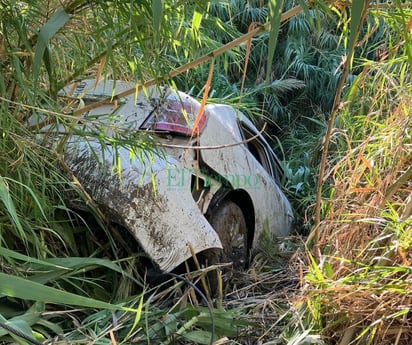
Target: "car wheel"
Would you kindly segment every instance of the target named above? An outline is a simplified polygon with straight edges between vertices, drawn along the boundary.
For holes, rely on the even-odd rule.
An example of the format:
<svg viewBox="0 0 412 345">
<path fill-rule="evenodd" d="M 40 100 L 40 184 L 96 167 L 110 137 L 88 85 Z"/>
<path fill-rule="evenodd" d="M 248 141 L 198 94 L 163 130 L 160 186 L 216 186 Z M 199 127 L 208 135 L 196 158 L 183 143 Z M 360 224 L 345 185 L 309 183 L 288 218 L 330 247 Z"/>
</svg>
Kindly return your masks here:
<svg viewBox="0 0 412 345">
<path fill-rule="evenodd" d="M 208 255 L 209 263 L 224 263 L 231 262 L 235 269 L 244 268 L 248 259 L 248 230 L 245 218 L 242 210 L 237 204 L 230 200 L 225 200 L 218 205 L 218 207 L 209 215 L 209 222 L 217 233 L 222 243 L 223 250 L 214 250 Z"/>
</svg>

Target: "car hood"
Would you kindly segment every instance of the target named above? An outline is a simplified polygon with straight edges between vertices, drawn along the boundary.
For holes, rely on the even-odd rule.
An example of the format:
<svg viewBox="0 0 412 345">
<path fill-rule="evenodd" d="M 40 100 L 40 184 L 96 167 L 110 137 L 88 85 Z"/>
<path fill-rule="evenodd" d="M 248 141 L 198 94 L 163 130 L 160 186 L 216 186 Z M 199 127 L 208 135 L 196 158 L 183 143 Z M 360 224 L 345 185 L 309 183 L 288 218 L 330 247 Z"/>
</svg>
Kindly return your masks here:
<svg viewBox="0 0 412 345">
<path fill-rule="evenodd" d="M 98 82 L 91 79 L 71 84 L 60 91 L 60 96 L 79 100 L 79 108 L 92 105 L 91 109 L 84 112 L 82 119 L 90 121 L 96 121 L 99 125 L 103 123 L 110 126 L 106 135 L 110 135 L 110 127 L 119 130 L 139 130 L 144 129 L 153 132 L 177 134 L 183 136 L 191 136 L 194 124 L 200 108 L 200 104 L 197 100 L 182 92 L 173 90 L 167 87 L 153 86 L 140 90 L 132 83 L 121 81 L 106 80 Z M 206 116 L 202 116 L 202 125 L 206 120 Z M 110 100 L 116 94 L 116 101 Z M 97 101 L 99 106 L 92 107 Z M 128 96 L 117 98 L 123 94 Z"/>
</svg>

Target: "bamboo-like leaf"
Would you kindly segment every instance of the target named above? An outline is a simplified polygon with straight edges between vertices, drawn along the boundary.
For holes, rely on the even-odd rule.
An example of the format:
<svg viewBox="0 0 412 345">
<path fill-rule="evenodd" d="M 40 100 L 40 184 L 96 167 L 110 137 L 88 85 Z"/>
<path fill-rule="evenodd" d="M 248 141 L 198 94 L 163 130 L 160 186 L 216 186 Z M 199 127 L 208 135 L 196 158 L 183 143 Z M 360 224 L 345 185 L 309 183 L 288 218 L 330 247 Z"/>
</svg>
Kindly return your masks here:
<svg viewBox="0 0 412 345">
<path fill-rule="evenodd" d="M 160 33 L 161 22 L 163 15 L 163 5 L 162 0 L 152 0 L 152 9 L 153 21 L 153 25 L 156 38 Z"/>
<path fill-rule="evenodd" d="M 38 40 L 36 46 L 34 59 L 33 64 L 33 73 L 35 85 L 37 83 L 40 71 L 41 61 L 43 57 L 47 47 L 49 41 L 57 32 L 60 29 L 66 24 L 70 17 L 63 8 L 59 8 L 55 13 L 44 25 L 40 30 L 38 34 Z M 51 68 L 51 65 L 46 68 Z"/>
<path fill-rule="evenodd" d="M 122 307 L 98 300 L 81 296 L 37 283 L 15 276 L 6 274 L 0 272 L 0 293 L 6 296 L 18 298 L 25 300 L 32 300 L 41 302 L 79 306 L 92 308 L 116 310 L 122 310 Z"/>
<path fill-rule="evenodd" d="M 31 196 L 33 201 L 37 206 L 41 213 L 44 219 L 47 219 L 46 215 L 44 212 L 43 207 L 41 203 L 41 200 L 37 197 L 35 192 L 28 186 L 21 182 L 17 180 L 14 180 L 5 178 L 6 181 L 6 179 L 13 183 L 18 185 L 23 189 L 27 190 Z"/>
<path fill-rule="evenodd" d="M 212 336 L 212 333 L 207 331 L 199 330 L 194 330 L 196 331 L 192 331 L 184 333 L 183 336 L 185 339 L 196 344 L 206 344 L 204 345 L 210 344 L 210 340 Z"/>
<path fill-rule="evenodd" d="M 228 311 L 213 309 L 213 318 L 215 325 L 215 331 L 218 336 L 227 336 L 231 337 L 237 335 L 238 329 L 244 327 L 253 325 L 253 321 L 244 320 L 237 317 L 237 311 L 236 309 Z M 203 329 L 211 329 L 211 321 L 212 323 L 211 315 L 206 310 L 206 308 L 197 307 L 194 309 L 188 308 L 183 315 L 187 318 L 192 317 L 193 319 L 196 315 L 197 320 L 196 324 Z"/>
<path fill-rule="evenodd" d="M 322 284 L 325 283 L 325 278 L 320 267 L 318 265 L 315 259 L 312 254 L 309 253 L 308 255 L 310 260 L 311 266 L 311 267 L 313 270 L 313 276 L 317 281 L 318 284 Z"/>
<path fill-rule="evenodd" d="M 191 32 L 192 34 L 193 40 L 198 40 L 200 44 L 200 41 L 199 30 L 201 22 L 203 17 L 201 13 L 195 10 L 193 15 L 192 22 L 192 28 Z"/>
<path fill-rule="evenodd" d="M 42 344 L 38 342 L 37 342 L 33 336 L 33 332 L 29 324 L 24 320 L 20 318 L 16 318 L 12 320 L 7 320 L 3 317 L 0 314 L 0 321 L 6 324 L 10 327 L 21 333 L 27 337 L 33 339 L 32 342 L 36 344 Z M 0 328 L 0 336 L 10 333 L 2 330 L 4 328 Z M 11 336 L 17 340 L 20 338 L 16 338 L 15 334 L 10 332 Z"/>
<path fill-rule="evenodd" d="M 65 269 L 65 267 L 61 266 L 56 266 L 55 264 L 47 262 L 47 261 L 40 260 L 26 255 L 21 254 L 15 251 L 2 247 L 0 247 L 0 256 L 11 258 L 22 261 L 32 263 L 36 263 L 45 267 L 50 267 L 54 268 Z"/>
<path fill-rule="evenodd" d="M 10 195 L 8 186 L 4 178 L 5 177 L 0 176 L 0 199 L 3 203 L 10 217 L 20 234 L 22 239 L 25 239 L 23 227 L 18 216 L 15 205 Z"/>
<path fill-rule="evenodd" d="M 71 276 L 79 270 L 82 269 L 87 270 L 93 269 L 97 267 L 104 267 L 115 272 L 122 274 L 132 280 L 135 280 L 132 276 L 123 271 L 119 266 L 112 262 L 108 260 L 96 258 L 70 257 L 66 258 L 54 258 L 48 259 L 43 262 L 46 264 L 55 264 L 55 269 L 51 270 L 50 269 L 46 272 L 37 274 L 29 277 L 30 280 L 41 284 L 44 284 L 57 279 L 65 277 Z M 42 269 L 43 265 L 39 265 L 38 267 L 34 266 L 33 269 Z"/>
<path fill-rule="evenodd" d="M 84 268 L 90 266 L 100 266 L 125 275 L 132 279 L 134 278 L 127 274 L 116 264 L 108 260 L 98 258 L 80 257 L 56 258 L 52 258 L 44 260 L 40 260 L 29 256 L 24 255 L 9 249 L 0 246 L 0 256 L 11 258 L 33 264 L 35 269 L 47 269 L 48 273 L 33 275 L 30 280 L 40 283 L 46 283 L 61 276 L 71 272 L 76 269 Z"/>
<path fill-rule="evenodd" d="M 277 43 L 278 36 L 280 28 L 281 18 L 284 0 L 270 0 L 269 4 L 270 16 L 270 22 L 271 26 L 269 35 L 268 56 L 266 71 L 266 82 L 270 82 L 270 76 L 272 64 Z"/>
<path fill-rule="evenodd" d="M 36 323 L 50 330 L 56 334 L 61 334 L 64 332 L 62 328 L 58 323 L 55 323 L 47 320 L 43 318 L 42 318 Z"/>
<path fill-rule="evenodd" d="M 13 327 L 13 324 L 19 321 L 22 322 L 28 326 L 31 326 L 37 323 L 41 320 L 41 315 L 45 308 L 43 303 L 36 302 L 22 315 L 19 315 L 8 320 L 6 320 L 0 313 L 0 321 L 10 323 Z M 1 328 L 0 329 L 0 336 L 4 336 L 8 333 L 5 329 Z M 55 329 L 57 330 L 59 327 L 56 325 Z M 31 335 L 31 332 L 26 333 Z"/>
<path fill-rule="evenodd" d="M 351 69 L 353 59 L 354 51 L 356 42 L 360 28 L 363 13 L 367 0 L 352 0 L 351 13 L 350 28 L 348 44 L 348 51 L 347 55 L 349 60 L 349 65 Z"/>
<path fill-rule="evenodd" d="M 136 313 L 134 320 L 133 325 L 129 331 L 126 337 L 127 340 L 136 329 L 139 322 L 141 318 L 143 306 L 143 293 L 140 299 L 138 307 L 135 311 L 135 315 Z"/>
</svg>

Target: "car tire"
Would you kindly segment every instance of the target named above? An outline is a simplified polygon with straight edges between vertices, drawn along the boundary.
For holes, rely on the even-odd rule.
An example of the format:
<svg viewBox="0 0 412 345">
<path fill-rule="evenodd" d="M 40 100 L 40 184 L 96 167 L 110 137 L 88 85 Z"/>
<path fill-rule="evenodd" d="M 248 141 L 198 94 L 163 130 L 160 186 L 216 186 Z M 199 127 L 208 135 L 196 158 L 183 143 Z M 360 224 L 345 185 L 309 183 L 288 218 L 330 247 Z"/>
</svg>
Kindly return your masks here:
<svg viewBox="0 0 412 345">
<path fill-rule="evenodd" d="M 230 200 L 223 200 L 211 213 L 209 217 L 209 222 L 212 226 L 220 238 L 224 250 L 213 250 L 207 255 L 210 264 L 223 263 L 233 263 L 233 268 L 237 269 L 244 268 L 248 259 L 248 230 L 244 214 L 241 208 L 234 202 Z"/>
</svg>

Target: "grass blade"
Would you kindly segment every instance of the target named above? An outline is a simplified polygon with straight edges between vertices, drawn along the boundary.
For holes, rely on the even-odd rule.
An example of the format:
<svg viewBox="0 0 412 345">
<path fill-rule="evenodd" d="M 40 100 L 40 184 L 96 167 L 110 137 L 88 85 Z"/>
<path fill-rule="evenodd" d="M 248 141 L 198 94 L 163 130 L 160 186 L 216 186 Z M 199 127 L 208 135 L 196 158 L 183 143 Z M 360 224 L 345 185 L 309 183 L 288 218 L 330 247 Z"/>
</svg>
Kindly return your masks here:
<svg viewBox="0 0 412 345">
<path fill-rule="evenodd" d="M 50 303 L 72 305 L 93 308 L 116 310 L 124 309 L 122 307 L 98 300 L 77 295 L 50 287 L 15 276 L 2 273 L 0 273 L 0 293 L 6 296 L 18 298 L 25 300 L 29 300 Z"/>
<path fill-rule="evenodd" d="M 40 30 L 38 35 L 38 39 L 35 51 L 35 54 L 33 64 L 33 69 L 34 83 L 37 83 L 40 71 L 41 61 L 42 60 L 48 45 L 49 40 L 56 34 L 56 32 L 64 26 L 70 18 L 63 8 L 59 8 L 55 13 L 44 25 Z M 45 61 L 46 65 L 48 60 L 50 64 L 52 59 L 46 59 Z M 51 65 L 45 67 L 50 71 L 51 69 Z"/>
<path fill-rule="evenodd" d="M 161 22 L 163 15 L 163 7 L 162 0 L 152 0 L 152 6 L 153 24 L 155 36 L 155 37 L 159 37 L 160 35 Z"/>
<path fill-rule="evenodd" d="M 1 175 L 0 177 L 0 200 L 4 202 L 3 203 L 10 217 L 17 229 L 20 234 L 22 239 L 26 238 L 25 237 L 23 228 L 18 215 L 16 209 L 15 205 L 10 195 L 8 186 L 5 180 Z"/>
<path fill-rule="evenodd" d="M 142 295 L 139 302 L 138 308 L 135 310 L 134 311 L 136 315 L 135 316 L 134 320 L 133 325 L 130 329 L 125 339 L 129 339 L 129 338 L 133 333 L 136 329 L 139 322 L 141 318 L 143 306 L 143 293 Z"/>
<path fill-rule="evenodd" d="M 269 35 L 268 56 L 266 71 L 266 82 L 270 81 L 271 68 L 277 43 L 278 36 L 281 22 L 281 17 L 283 6 L 284 0 L 271 0 L 269 3 L 270 17 L 270 21 L 271 27 Z"/>
<path fill-rule="evenodd" d="M 357 1 L 352 1 L 350 26 L 348 46 L 347 50 L 348 52 L 348 57 L 349 67 L 351 70 L 353 60 L 355 44 L 359 33 L 360 27 L 362 20 L 362 16 L 365 6 L 367 2 L 366 0 L 355 0 Z"/>
</svg>

